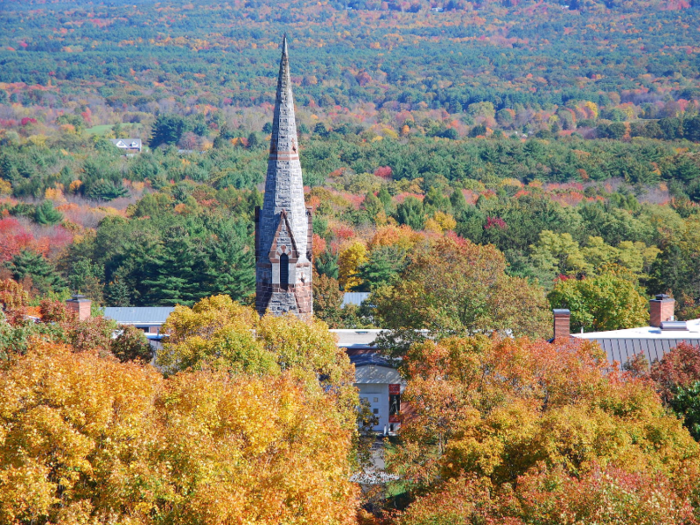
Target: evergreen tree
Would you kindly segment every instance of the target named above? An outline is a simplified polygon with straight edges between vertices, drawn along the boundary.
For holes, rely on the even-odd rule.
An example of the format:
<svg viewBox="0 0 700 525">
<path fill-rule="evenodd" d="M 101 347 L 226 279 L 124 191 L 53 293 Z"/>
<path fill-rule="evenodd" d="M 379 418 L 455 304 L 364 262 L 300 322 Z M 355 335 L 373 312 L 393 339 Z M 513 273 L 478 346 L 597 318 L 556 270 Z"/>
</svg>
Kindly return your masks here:
<svg viewBox="0 0 700 525">
<path fill-rule="evenodd" d="M 182 116 L 170 114 L 160 114 L 156 119 L 152 127 L 151 136 L 149 143 L 152 148 L 155 148 L 162 144 L 176 144 L 184 133 L 192 130 L 192 125 Z"/>
<path fill-rule="evenodd" d="M 362 207 L 365 211 L 372 222 L 375 218 L 381 211 L 384 211 L 384 207 L 382 202 L 372 192 L 368 192 L 363 202 Z"/>
<path fill-rule="evenodd" d="M 65 284 L 51 263 L 41 255 L 27 250 L 24 250 L 15 256 L 7 265 L 8 269 L 12 272 L 14 280 L 22 281 L 27 278 L 31 279 L 33 286 L 43 295 L 56 291 L 63 287 Z"/>
<path fill-rule="evenodd" d="M 216 237 L 211 239 L 207 247 L 206 268 L 205 273 L 209 288 L 202 296 L 218 294 L 225 294 L 236 300 L 241 302 L 251 295 L 255 290 L 255 269 L 254 254 L 251 244 L 251 239 L 245 225 L 242 221 L 227 221 L 219 224 L 215 227 Z"/>
<path fill-rule="evenodd" d="M 431 186 L 425 196 L 423 204 L 427 214 L 430 215 L 436 211 L 440 211 L 446 213 L 452 213 L 450 199 L 436 186 Z"/>
<path fill-rule="evenodd" d="M 338 279 L 339 272 L 338 257 L 329 252 L 323 252 L 320 256 L 316 258 L 315 263 L 316 269 L 319 274 L 326 275 L 334 279 Z"/>
<path fill-rule="evenodd" d="M 381 286 L 390 285 L 394 284 L 406 266 L 406 253 L 402 248 L 391 245 L 375 248 L 370 254 L 369 260 L 358 268 L 358 273 L 364 284 L 365 291 L 369 291 Z"/>
<path fill-rule="evenodd" d="M 377 198 L 380 200 L 384 207 L 384 211 L 388 214 L 392 213 L 391 212 L 392 204 L 392 198 L 387 189 L 386 186 L 382 186 L 377 194 Z"/>
<path fill-rule="evenodd" d="M 396 220 L 401 224 L 405 224 L 416 230 L 421 230 L 424 224 L 425 218 L 423 205 L 421 201 L 415 197 L 409 196 L 401 203 L 397 207 L 395 215 Z"/>
<path fill-rule="evenodd" d="M 458 189 L 455 189 L 450 196 L 450 207 L 451 205 L 453 215 L 457 218 L 461 217 L 466 211 L 468 207 L 462 191 Z"/>
<path fill-rule="evenodd" d="M 108 201 L 127 196 L 129 194 L 127 189 L 122 184 L 121 179 L 115 182 L 110 180 L 101 179 L 91 184 L 86 194 L 90 199 Z"/>
<path fill-rule="evenodd" d="M 59 223 L 63 220 L 63 214 L 54 209 L 53 203 L 46 199 L 41 205 L 37 206 L 34 218 L 37 223 L 43 225 L 51 225 Z"/>
<path fill-rule="evenodd" d="M 329 133 L 327 128 L 323 122 L 319 122 L 315 125 L 314 130 L 314 134 L 316 134 L 322 137 L 326 137 L 330 134 Z"/>
<path fill-rule="evenodd" d="M 251 132 L 248 136 L 247 140 L 249 148 L 254 149 L 259 145 L 259 141 L 256 133 L 255 132 Z"/>
<path fill-rule="evenodd" d="M 119 268 L 114 274 L 109 282 L 105 285 L 105 301 L 108 306 L 116 306 L 127 307 L 132 305 L 131 297 L 133 288 L 131 287 L 126 279 L 127 273 L 126 268 Z"/>
<path fill-rule="evenodd" d="M 207 295 L 203 282 L 203 273 L 206 267 L 204 261 L 205 257 L 200 239 L 192 237 L 185 227 L 180 225 L 176 225 L 166 229 L 156 252 L 151 253 L 147 268 L 147 278 L 142 281 L 142 285 L 146 288 L 144 300 L 148 304 L 168 306 L 178 304 L 184 304 L 190 306 L 199 299 Z"/>
</svg>

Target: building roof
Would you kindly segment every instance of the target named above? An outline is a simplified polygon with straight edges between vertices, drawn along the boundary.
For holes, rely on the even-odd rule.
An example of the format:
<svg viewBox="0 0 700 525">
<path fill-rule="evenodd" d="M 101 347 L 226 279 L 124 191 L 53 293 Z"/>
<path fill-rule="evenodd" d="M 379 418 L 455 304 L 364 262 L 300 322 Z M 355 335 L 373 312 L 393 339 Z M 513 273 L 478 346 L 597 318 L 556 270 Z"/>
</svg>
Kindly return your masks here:
<svg viewBox="0 0 700 525">
<path fill-rule="evenodd" d="M 370 365 L 366 366 L 356 367 L 355 374 L 355 384 L 405 384 L 405 381 L 396 369 L 383 366 Z"/>
<path fill-rule="evenodd" d="M 159 325 L 163 324 L 175 307 L 107 307 L 104 309 L 106 318 L 112 319 L 120 324 L 141 325 Z"/>
<path fill-rule="evenodd" d="M 374 366 L 382 366 L 390 368 L 395 368 L 388 359 L 378 354 L 374 353 L 368 354 L 358 354 L 349 356 L 351 362 L 357 367 L 373 365 Z"/>
<path fill-rule="evenodd" d="M 142 149 L 142 143 L 141 139 L 133 138 L 124 138 L 122 139 L 110 139 L 110 142 L 119 148 L 128 149 Z"/>
<path fill-rule="evenodd" d="M 358 306 L 369 297 L 370 293 L 368 292 L 346 292 L 343 297 L 342 308 L 349 304 L 353 304 Z"/>
<path fill-rule="evenodd" d="M 339 347 L 351 349 L 356 348 L 365 348 L 372 347 L 377 336 L 385 330 L 377 329 L 332 329 L 330 331 L 338 336 L 338 345 Z"/>
<path fill-rule="evenodd" d="M 595 332 L 576 334 L 571 335 L 576 338 L 596 341 L 606 353 L 609 361 L 625 362 L 640 352 L 644 353 L 650 363 L 661 359 L 665 353 L 684 341 L 694 345 L 700 345 L 700 318 L 686 322 L 686 330 L 670 329 L 663 329 L 651 326 L 602 332 Z"/>
</svg>

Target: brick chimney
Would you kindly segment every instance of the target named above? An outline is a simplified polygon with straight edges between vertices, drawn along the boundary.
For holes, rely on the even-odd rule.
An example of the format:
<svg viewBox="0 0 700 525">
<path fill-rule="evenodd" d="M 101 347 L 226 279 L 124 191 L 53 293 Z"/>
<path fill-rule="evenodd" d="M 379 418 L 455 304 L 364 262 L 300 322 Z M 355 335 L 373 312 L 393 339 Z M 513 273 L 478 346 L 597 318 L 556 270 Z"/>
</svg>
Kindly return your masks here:
<svg viewBox="0 0 700 525">
<path fill-rule="evenodd" d="M 81 321 L 89 318 L 91 314 L 91 300 L 82 295 L 73 295 L 72 299 L 66 301 L 66 307 L 68 311 L 74 313 L 77 317 Z"/>
<path fill-rule="evenodd" d="M 568 339 L 570 338 L 570 320 L 571 314 L 569 309 L 553 309 L 554 323 L 554 340 L 561 339 L 561 338 Z"/>
<path fill-rule="evenodd" d="M 661 323 L 674 319 L 674 314 L 675 300 L 664 294 L 657 294 L 654 299 L 650 300 L 650 326 L 655 327 L 661 327 Z"/>
</svg>

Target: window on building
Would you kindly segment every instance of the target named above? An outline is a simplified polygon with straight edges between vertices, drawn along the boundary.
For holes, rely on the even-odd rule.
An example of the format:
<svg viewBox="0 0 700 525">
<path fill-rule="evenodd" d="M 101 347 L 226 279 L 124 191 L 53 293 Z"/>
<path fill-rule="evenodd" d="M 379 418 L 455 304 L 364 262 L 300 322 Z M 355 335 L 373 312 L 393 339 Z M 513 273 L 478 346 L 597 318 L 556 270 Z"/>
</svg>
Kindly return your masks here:
<svg viewBox="0 0 700 525">
<path fill-rule="evenodd" d="M 289 259 L 287 254 L 282 254 L 280 257 L 280 289 L 287 291 L 289 286 Z"/>
</svg>

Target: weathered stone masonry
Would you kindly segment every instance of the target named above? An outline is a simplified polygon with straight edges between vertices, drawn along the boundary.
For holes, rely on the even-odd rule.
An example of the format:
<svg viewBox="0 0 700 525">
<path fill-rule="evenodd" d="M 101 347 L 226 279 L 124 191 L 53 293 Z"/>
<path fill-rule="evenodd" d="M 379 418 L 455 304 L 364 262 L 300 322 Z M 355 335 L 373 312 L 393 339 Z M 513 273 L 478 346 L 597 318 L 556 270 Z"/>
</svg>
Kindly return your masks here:
<svg viewBox="0 0 700 525">
<path fill-rule="evenodd" d="M 305 207 L 301 166 L 298 154 L 298 141 L 286 43 L 286 37 L 282 45 L 282 55 L 278 81 L 264 199 L 262 210 L 256 207 L 255 216 L 256 292 L 256 307 L 259 314 L 271 313 L 275 315 L 291 312 L 303 318 L 310 318 L 313 312 L 312 289 L 312 256 L 311 252 L 312 226 L 311 210 Z"/>
</svg>

